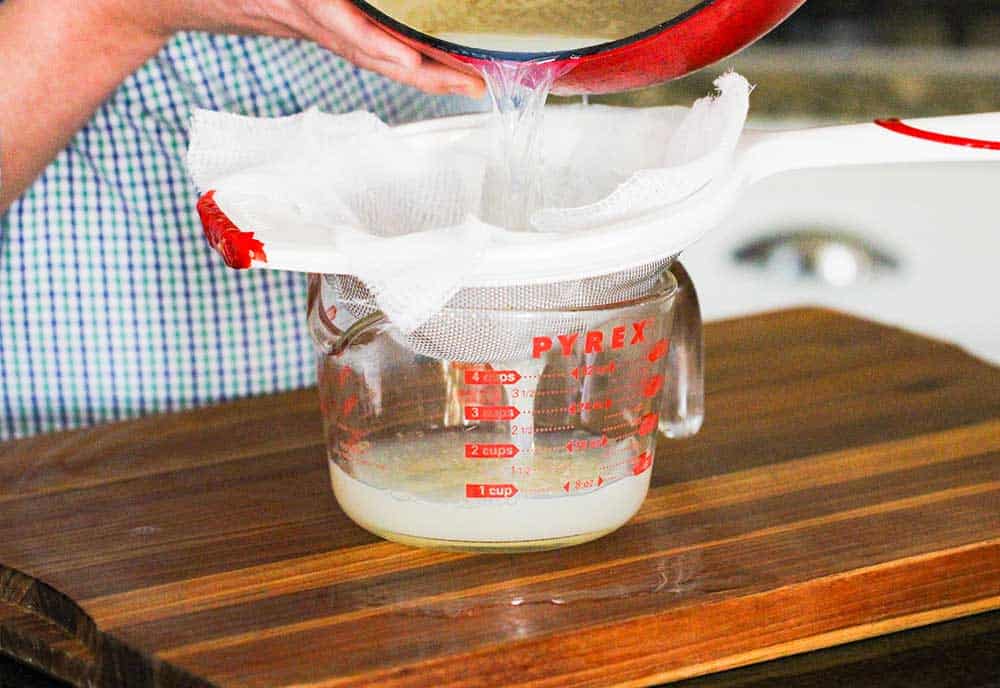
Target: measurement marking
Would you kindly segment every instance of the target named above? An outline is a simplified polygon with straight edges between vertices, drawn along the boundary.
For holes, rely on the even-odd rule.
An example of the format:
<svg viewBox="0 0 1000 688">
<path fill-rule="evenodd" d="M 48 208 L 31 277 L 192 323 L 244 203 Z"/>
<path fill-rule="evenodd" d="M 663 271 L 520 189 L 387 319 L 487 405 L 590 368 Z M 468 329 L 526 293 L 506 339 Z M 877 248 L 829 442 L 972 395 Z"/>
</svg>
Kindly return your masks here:
<svg viewBox="0 0 1000 688">
<path fill-rule="evenodd" d="M 511 459 L 519 453 L 519 449 L 514 444 L 491 444 L 467 443 L 465 446 L 465 457 L 472 459 Z"/>
<path fill-rule="evenodd" d="M 648 361 L 655 362 L 664 356 L 669 352 L 669 340 L 665 338 L 656 342 L 650 351 L 647 357 Z"/>
<path fill-rule="evenodd" d="M 571 403 L 567 408 L 568 413 L 573 414 L 581 413 L 585 411 L 604 411 L 609 410 L 612 406 L 612 400 L 609 398 L 596 401 L 584 401 L 577 403 Z"/>
<path fill-rule="evenodd" d="M 649 398 L 653 397 L 662 389 L 664 380 L 663 375 L 656 375 L 649 379 L 649 380 L 644 387 L 643 391 L 643 395 Z"/>
<path fill-rule="evenodd" d="M 558 408 L 550 409 L 538 411 L 528 411 L 525 413 L 536 415 L 543 415 L 555 413 L 569 413 L 568 407 L 560 407 Z"/>
<path fill-rule="evenodd" d="M 465 419 L 475 421 L 489 421 L 512 420 L 518 417 L 520 413 L 514 406 L 464 406 L 464 413 Z"/>
<path fill-rule="evenodd" d="M 572 453 L 575 451 L 585 451 L 589 449 L 599 449 L 607 446 L 608 442 L 608 438 L 606 434 L 602 434 L 602 436 L 598 438 L 571 439 L 564 445 L 567 452 Z"/>
<path fill-rule="evenodd" d="M 659 418 L 657 413 L 649 413 L 641 418 L 638 428 L 638 434 L 641 436 L 646 436 L 653 432 L 657 427 Z"/>
<path fill-rule="evenodd" d="M 575 367 L 570 373 L 574 378 L 578 379 L 589 376 L 610 375 L 616 372 L 616 363 L 613 361 L 604 365 L 586 365 Z"/>
<path fill-rule="evenodd" d="M 518 493 L 517 487 L 512 484 L 478 484 L 470 483 L 466 485 L 466 497 L 476 499 L 506 499 L 512 497 Z"/>
<path fill-rule="evenodd" d="M 533 432 L 538 433 L 555 432 L 571 430 L 575 429 L 575 426 L 569 425 L 565 426 L 560 426 L 549 428 L 536 428 Z"/>
<path fill-rule="evenodd" d="M 653 460 L 653 455 L 651 451 L 646 451 L 637 456 L 634 460 L 632 469 L 634 475 L 639 475 L 651 467 Z"/>
<path fill-rule="evenodd" d="M 596 479 L 592 478 L 588 479 L 580 479 L 572 481 L 568 481 L 563 484 L 563 489 L 568 493 L 572 491 L 587 490 L 596 489 L 604 484 L 603 476 L 599 475 Z"/>
<path fill-rule="evenodd" d="M 464 380 L 466 385 L 506 385 L 513 384 L 521 380 L 521 376 L 516 370 L 466 370 L 464 373 Z"/>
</svg>

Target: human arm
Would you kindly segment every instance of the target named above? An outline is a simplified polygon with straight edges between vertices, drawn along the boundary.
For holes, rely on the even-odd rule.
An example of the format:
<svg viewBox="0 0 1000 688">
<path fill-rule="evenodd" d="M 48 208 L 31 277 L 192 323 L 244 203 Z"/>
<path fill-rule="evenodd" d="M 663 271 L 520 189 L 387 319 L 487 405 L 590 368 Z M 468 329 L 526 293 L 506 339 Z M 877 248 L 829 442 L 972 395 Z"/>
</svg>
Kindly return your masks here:
<svg viewBox="0 0 1000 688">
<path fill-rule="evenodd" d="M 433 93 L 482 94 L 482 83 L 478 79 L 422 58 L 420 54 L 378 29 L 346 0 L 165 0 L 161 2 L 136 2 L 129 0 L 8 0 L 0 3 L 0 149 L 0 215 L 24 191 L 123 80 L 157 52 L 175 31 L 190 30 L 256 34 L 309 39 L 365 68 Z"/>
</svg>

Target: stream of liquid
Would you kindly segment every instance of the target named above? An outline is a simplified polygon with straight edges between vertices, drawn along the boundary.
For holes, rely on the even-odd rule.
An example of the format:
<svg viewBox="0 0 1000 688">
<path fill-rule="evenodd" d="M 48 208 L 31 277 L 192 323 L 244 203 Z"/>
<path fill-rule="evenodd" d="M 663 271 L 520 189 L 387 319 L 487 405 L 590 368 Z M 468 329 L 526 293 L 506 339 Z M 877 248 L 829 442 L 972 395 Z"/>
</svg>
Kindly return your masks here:
<svg viewBox="0 0 1000 688">
<path fill-rule="evenodd" d="M 480 69 L 493 103 L 495 136 L 494 163 L 484 186 L 485 192 L 484 207 L 487 221 L 511 230 L 531 231 L 530 217 L 532 213 L 543 206 L 541 141 L 540 137 L 546 100 L 554 82 L 565 68 L 553 62 L 519 62 L 498 60 L 487 63 Z"/>
<path fill-rule="evenodd" d="M 531 231 L 530 219 L 533 212 L 544 206 L 540 133 L 543 121 L 545 103 L 552 85 L 563 69 L 552 62 L 521 62 L 496 60 L 486 63 L 481 72 L 493 103 L 495 133 L 493 163 L 484 186 L 484 214 L 487 221 L 510 230 Z M 535 435 L 530 432 L 515 437 L 515 443 L 523 456 L 532 456 Z M 529 426 L 533 426 L 530 406 L 533 400 L 522 398 L 511 402 L 516 406 L 527 404 L 528 408 L 518 408 Z M 536 375 L 524 381 L 535 386 L 540 378 Z"/>
</svg>

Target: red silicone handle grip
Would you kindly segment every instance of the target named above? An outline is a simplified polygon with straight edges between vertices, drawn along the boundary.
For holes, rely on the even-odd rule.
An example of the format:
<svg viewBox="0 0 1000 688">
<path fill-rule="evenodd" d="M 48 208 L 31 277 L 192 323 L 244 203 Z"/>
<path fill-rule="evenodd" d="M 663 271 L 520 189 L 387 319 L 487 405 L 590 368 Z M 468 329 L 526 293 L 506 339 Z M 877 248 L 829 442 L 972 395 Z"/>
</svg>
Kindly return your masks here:
<svg viewBox="0 0 1000 688">
<path fill-rule="evenodd" d="M 983 149 L 1000 150 L 1000 141 L 983 140 L 932 132 L 908 125 L 898 119 L 881 119 L 875 120 L 875 124 L 900 134 L 946 144 Z"/>
</svg>

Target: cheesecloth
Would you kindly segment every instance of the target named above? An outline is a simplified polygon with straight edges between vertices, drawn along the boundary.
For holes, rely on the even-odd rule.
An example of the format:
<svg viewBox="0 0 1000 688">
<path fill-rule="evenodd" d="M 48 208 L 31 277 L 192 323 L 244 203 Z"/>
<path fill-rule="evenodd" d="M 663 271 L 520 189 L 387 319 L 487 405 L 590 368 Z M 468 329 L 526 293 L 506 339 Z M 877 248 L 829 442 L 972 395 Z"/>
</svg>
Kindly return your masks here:
<svg viewBox="0 0 1000 688">
<path fill-rule="evenodd" d="M 239 231 L 251 233 L 264 247 L 250 267 L 323 273 L 340 309 L 355 319 L 382 313 L 399 341 L 418 353 L 440 359 L 485 362 L 523 358 L 539 328 L 535 319 L 527 332 L 517 316 L 522 311 L 550 311 L 550 332 L 571 332 L 599 326 L 602 307 L 650 294 L 666 266 L 684 249 L 722 219 L 739 192 L 739 183 L 725 175 L 745 122 L 751 88 L 743 77 L 729 72 L 716 80 L 717 94 L 699 100 L 691 107 L 623 108 L 595 105 L 547 106 L 541 128 L 541 207 L 531 212 L 528 231 L 506 229 L 495 222 L 502 192 L 494 183 L 498 159 L 490 114 L 446 118 L 391 128 L 366 112 L 331 115 L 312 110 L 286 118 L 261 119 L 201 110 L 194 117 L 187 167 L 202 192 L 214 191 L 213 201 Z"/>
</svg>

